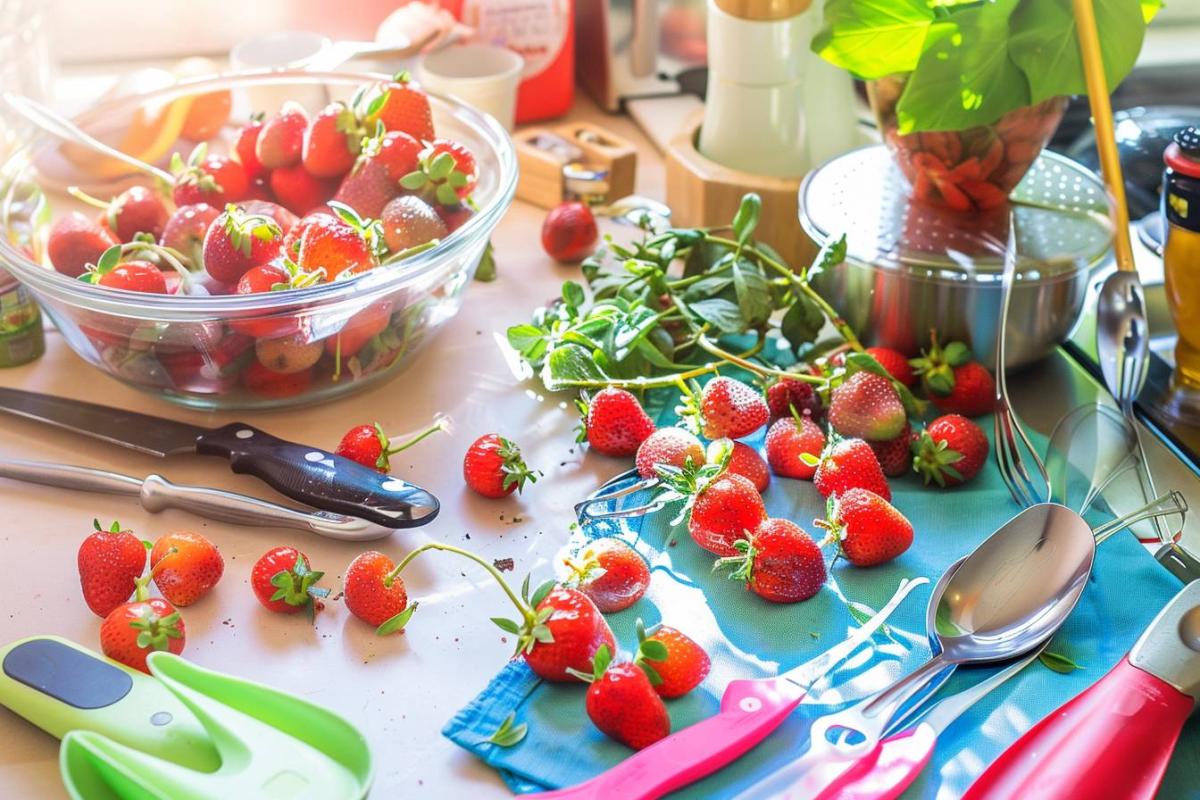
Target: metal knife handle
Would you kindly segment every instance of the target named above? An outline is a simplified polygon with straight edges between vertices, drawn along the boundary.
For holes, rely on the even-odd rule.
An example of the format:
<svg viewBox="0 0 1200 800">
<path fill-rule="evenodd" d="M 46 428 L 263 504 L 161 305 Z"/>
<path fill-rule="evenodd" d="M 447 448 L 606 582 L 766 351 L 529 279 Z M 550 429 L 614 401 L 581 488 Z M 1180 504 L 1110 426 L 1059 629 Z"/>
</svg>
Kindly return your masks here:
<svg viewBox="0 0 1200 800">
<path fill-rule="evenodd" d="M 141 481 L 125 475 L 85 467 L 21 460 L 0 460 L 0 477 L 59 488 L 120 495 L 137 496 L 141 488 Z"/>
<path fill-rule="evenodd" d="M 392 528 L 414 527 L 430 522 L 438 513 L 439 503 L 433 495 L 421 488 L 326 451 L 280 439 L 245 424 L 234 423 L 201 435 L 196 441 L 196 453 L 227 458 L 234 472 L 253 475 L 289 498 L 316 508 L 350 515 Z"/>
</svg>

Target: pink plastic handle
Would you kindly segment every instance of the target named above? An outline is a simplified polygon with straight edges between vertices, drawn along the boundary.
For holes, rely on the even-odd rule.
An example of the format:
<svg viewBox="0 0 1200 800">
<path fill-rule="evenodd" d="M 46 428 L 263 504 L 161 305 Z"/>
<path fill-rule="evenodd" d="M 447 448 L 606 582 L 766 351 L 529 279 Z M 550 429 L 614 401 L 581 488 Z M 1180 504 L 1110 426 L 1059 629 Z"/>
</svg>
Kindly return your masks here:
<svg viewBox="0 0 1200 800">
<path fill-rule="evenodd" d="M 901 795 L 927 765 L 935 749 L 937 734 L 928 724 L 920 723 L 912 727 L 881 741 L 875 749 L 827 787 L 815 800 L 893 800 Z"/>
<path fill-rule="evenodd" d="M 1034 797 L 1044 800 L 1109 797 L 1135 800 L 1154 797 L 1182 727 L 1194 707 L 1194 700 L 1154 675 L 1137 668 L 1124 657 L 1107 675 L 1041 721 L 1007 749 L 970 787 L 963 800 L 1008 800 L 1019 797 Z"/>
<path fill-rule="evenodd" d="M 599 776 L 576 786 L 528 796 L 532 798 L 591 798 L 607 800 L 653 800 L 707 776 L 740 757 L 774 731 L 799 704 L 804 696 L 803 690 L 785 679 L 766 680 L 735 680 L 728 685 L 722 699 L 719 713 L 677 732 L 636 753 Z"/>
</svg>

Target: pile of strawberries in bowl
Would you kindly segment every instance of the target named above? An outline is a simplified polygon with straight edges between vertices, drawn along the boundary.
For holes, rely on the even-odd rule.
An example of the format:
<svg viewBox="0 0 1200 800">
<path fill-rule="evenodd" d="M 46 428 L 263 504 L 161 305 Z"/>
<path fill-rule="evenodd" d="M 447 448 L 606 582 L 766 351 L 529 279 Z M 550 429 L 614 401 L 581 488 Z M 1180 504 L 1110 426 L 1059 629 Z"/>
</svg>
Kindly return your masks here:
<svg viewBox="0 0 1200 800">
<path fill-rule="evenodd" d="M 83 129 L 118 145 L 153 113 L 167 119 L 175 103 L 228 98 L 220 117 L 190 137 L 187 123 L 160 159 L 172 181 L 137 172 L 94 188 L 104 157 L 46 138 L 33 142 L 5 165 L 0 262 L 28 286 L 79 356 L 128 384 L 187 405 L 210 408 L 270 407 L 322 401 L 394 374 L 441 323 L 453 316 L 515 189 L 516 167 L 511 142 L 496 121 L 460 103 L 428 95 L 408 77 L 278 72 L 190 81 L 165 90 L 105 102 L 76 120 Z M 248 97 L 266 86 L 274 95 L 307 98 L 311 108 L 289 99 L 274 109 L 251 109 Z M 64 160 L 80 164 L 80 189 L 51 174 Z"/>
</svg>

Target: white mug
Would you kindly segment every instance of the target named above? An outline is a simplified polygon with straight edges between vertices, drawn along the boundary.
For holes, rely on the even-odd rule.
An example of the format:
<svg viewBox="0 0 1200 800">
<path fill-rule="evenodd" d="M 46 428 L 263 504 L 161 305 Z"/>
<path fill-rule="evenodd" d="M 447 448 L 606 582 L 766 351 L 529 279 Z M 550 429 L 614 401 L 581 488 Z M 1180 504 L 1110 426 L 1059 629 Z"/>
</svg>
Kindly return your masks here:
<svg viewBox="0 0 1200 800">
<path fill-rule="evenodd" d="M 417 77 L 423 87 L 436 93 L 454 96 L 496 118 L 510 132 L 514 125 L 516 98 L 524 66 L 524 59 L 515 52 L 503 47 L 480 44 L 451 45 L 426 55 L 417 64 Z"/>
</svg>

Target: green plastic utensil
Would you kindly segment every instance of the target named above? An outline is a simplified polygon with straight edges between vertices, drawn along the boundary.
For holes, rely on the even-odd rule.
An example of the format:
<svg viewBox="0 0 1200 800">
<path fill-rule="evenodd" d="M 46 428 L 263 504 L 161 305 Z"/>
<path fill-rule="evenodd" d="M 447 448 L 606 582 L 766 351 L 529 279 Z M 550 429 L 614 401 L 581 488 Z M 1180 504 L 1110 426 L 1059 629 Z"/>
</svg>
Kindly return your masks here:
<svg viewBox="0 0 1200 800">
<path fill-rule="evenodd" d="M 122 666 L 65 639 L 41 635 L 0 647 L 0 703 L 62 741 L 59 766 L 67 791 L 77 800 L 333 800 L 365 798 L 373 777 L 371 755 L 364 737 L 349 722 L 332 712 L 278 690 L 202 668 L 168 652 L 152 653 L 147 660 L 151 676 Z"/>
</svg>

